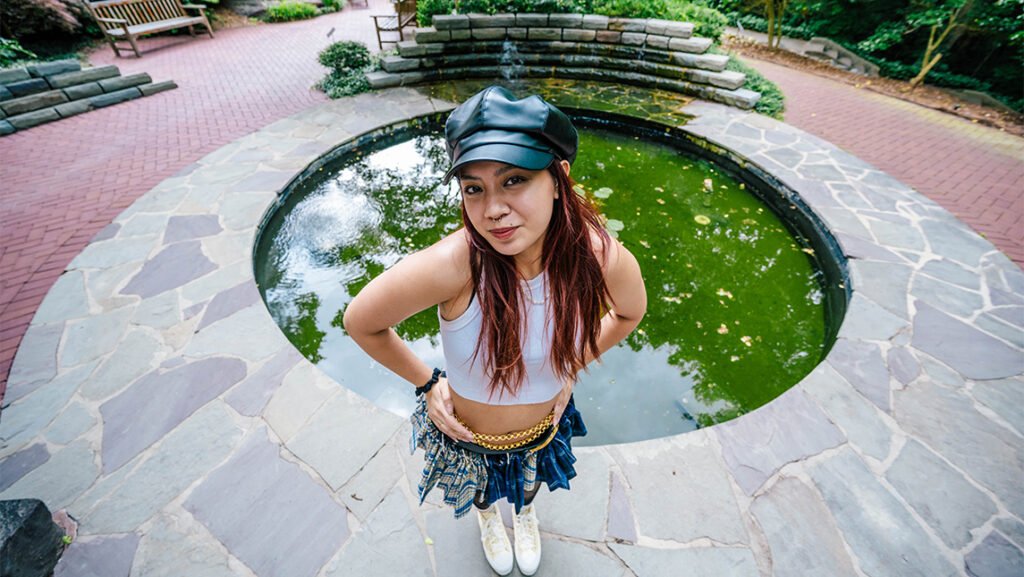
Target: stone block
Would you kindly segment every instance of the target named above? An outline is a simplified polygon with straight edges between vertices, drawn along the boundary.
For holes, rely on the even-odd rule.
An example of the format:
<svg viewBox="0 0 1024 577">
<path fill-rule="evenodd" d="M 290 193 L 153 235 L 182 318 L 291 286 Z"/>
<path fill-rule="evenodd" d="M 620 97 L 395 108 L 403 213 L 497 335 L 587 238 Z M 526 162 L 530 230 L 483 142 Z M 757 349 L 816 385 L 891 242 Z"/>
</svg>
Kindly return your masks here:
<svg viewBox="0 0 1024 577">
<path fill-rule="evenodd" d="M 741 109 L 748 110 L 753 109 L 762 95 L 755 91 L 743 88 L 730 91 L 721 90 L 715 91 L 715 100 Z"/>
<path fill-rule="evenodd" d="M 60 119 L 59 115 L 53 108 L 48 108 L 31 112 L 15 116 L 8 117 L 7 122 L 16 129 L 23 130 L 35 126 Z"/>
<path fill-rule="evenodd" d="M 467 28 L 462 29 L 456 29 L 450 30 L 451 38 L 452 41 L 456 41 L 469 40 L 471 37 L 471 30 Z"/>
<path fill-rule="evenodd" d="M 648 34 L 646 40 L 646 47 L 649 48 L 659 50 L 667 50 L 670 38 L 666 36 Z"/>
<path fill-rule="evenodd" d="M 53 88 L 63 88 L 74 85 L 102 80 L 120 75 L 119 69 L 115 66 L 111 65 L 109 66 L 96 67 L 78 71 L 55 75 L 47 78 L 46 82 Z"/>
<path fill-rule="evenodd" d="M 388 56 L 381 59 L 381 64 L 385 71 L 391 73 L 396 73 L 418 69 L 420 63 L 418 59 L 408 59 L 397 56 Z"/>
<path fill-rule="evenodd" d="M 143 96 L 148 96 L 172 89 L 177 88 L 177 84 L 173 81 L 168 80 L 157 83 L 145 84 L 138 86 L 139 89 Z"/>
<path fill-rule="evenodd" d="M 648 21 L 646 32 L 649 34 L 657 34 L 677 38 L 687 39 L 691 37 L 694 29 L 694 24 L 687 22 L 671 21 L 652 19 Z"/>
<path fill-rule="evenodd" d="M 609 26 L 609 16 L 588 14 L 583 16 L 581 27 L 586 29 L 603 30 L 607 30 Z"/>
<path fill-rule="evenodd" d="M 54 107 L 61 118 L 66 118 L 93 110 L 93 105 L 87 100 L 79 100 L 58 105 Z"/>
<path fill-rule="evenodd" d="M 646 34 L 635 32 L 623 32 L 620 39 L 620 42 L 625 45 L 632 46 L 644 46 L 646 41 Z"/>
<path fill-rule="evenodd" d="M 591 42 L 595 40 L 596 36 L 596 31 L 594 30 L 568 28 L 563 30 L 562 38 L 564 41 L 575 42 Z"/>
<path fill-rule="evenodd" d="M 484 14 L 468 14 L 470 28 L 504 28 L 516 25 L 516 15 L 503 13 L 501 14 L 488 15 Z"/>
<path fill-rule="evenodd" d="M 471 31 L 472 38 L 475 40 L 500 40 L 506 37 L 506 28 L 473 28 Z"/>
<path fill-rule="evenodd" d="M 528 32 L 528 40 L 553 41 L 561 40 L 562 32 L 561 28 L 530 28 Z"/>
<path fill-rule="evenodd" d="M 12 99 L 14 97 L 6 87 L 0 84 L 0 102 Z"/>
<path fill-rule="evenodd" d="M 942 312 L 919 299 L 916 303 L 917 313 L 914 318 L 913 346 L 944 362 L 964 376 L 975 379 L 997 379 L 1020 374 L 1024 369 L 1024 358 L 1019 351 L 959 320 Z"/>
<path fill-rule="evenodd" d="M 560 14 L 550 14 L 548 20 L 548 26 L 552 27 L 571 28 L 581 26 L 583 21 L 583 14 L 563 13 Z"/>
<path fill-rule="evenodd" d="M 67 97 L 62 91 L 56 90 L 55 90 L 8 100 L 0 104 L 0 107 L 7 116 L 14 116 L 56 105 L 68 101 Z"/>
<path fill-rule="evenodd" d="M 60 558 L 64 545 L 62 541 L 64 533 L 52 520 L 51 513 L 39 498 L 0 501 L 0 571 L 4 575 L 32 577 L 44 577 L 50 574 Z"/>
<path fill-rule="evenodd" d="M 0 136 L 10 134 L 15 132 L 15 128 L 6 120 L 0 120 Z"/>
<path fill-rule="evenodd" d="M 29 80 L 31 76 L 26 68 L 14 68 L 16 69 L 4 70 L 0 70 L 0 84 L 4 85 L 25 80 Z"/>
<path fill-rule="evenodd" d="M 81 65 L 77 60 L 69 59 L 42 63 L 26 67 L 32 77 L 41 78 L 81 70 Z"/>
<path fill-rule="evenodd" d="M 516 18 L 515 25 L 521 27 L 544 27 L 548 26 L 549 14 L 529 13 L 523 13 L 521 14 L 516 14 Z"/>
<path fill-rule="evenodd" d="M 397 44 L 400 56 L 408 58 L 422 56 L 426 54 L 425 47 L 414 41 L 402 41 Z"/>
<path fill-rule="evenodd" d="M 423 44 L 435 42 L 445 42 L 450 40 L 450 31 L 446 30 L 438 30 L 432 27 L 424 27 L 422 28 L 416 28 L 414 34 L 415 42 L 419 44 Z"/>
<path fill-rule="evenodd" d="M 128 88 L 153 82 L 148 73 L 140 73 L 127 76 L 120 76 L 102 79 L 97 82 L 105 93 L 109 93 Z"/>
<path fill-rule="evenodd" d="M 61 90 L 67 95 L 69 100 L 78 100 L 102 94 L 104 92 L 98 82 L 90 82 L 67 87 Z"/>
<path fill-rule="evenodd" d="M 470 27 L 469 18 L 467 15 L 461 14 L 452 14 L 450 15 L 434 15 L 432 21 L 434 28 L 438 30 L 445 30 L 466 29 Z"/>
<path fill-rule="evenodd" d="M 701 71 L 701 73 L 706 79 L 706 83 L 710 84 L 717 87 L 725 88 L 729 90 L 734 90 L 739 88 L 744 84 L 746 79 L 745 74 L 738 72 L 725 70 L 721 72 L 709 72 Z"/>
<path fill-rule="evenodd" d="M 141 97 L 143 93 L 136 87 L 132 87 L 92 97 L 87 100 L 96 108 L 99 108 L 116 104 Z"/>
<path fill-rule="evenodd" d="M 669 49 L 674 51 L 694 53 L 702 54 L 710 47 L 712 43 L 711 39 L 705 38 L 692 38 L 688 39 L 674 38 L 669 43 Z"/>
<path fill-rule="evenodd" d="M 32 79 L 6 84 L 5 86 L 12 96 L 16 98 L 47 91 L 51 88 L 44 79 Z"/>
<path fill-rule="evenodd" d="M 634 32 L 643 33 L 646 29 L 647 19 L 619 18 L 610 18 L 608 24 L 608 30 L 624 32 Z"/>
<path fill-rule="evenodd" d="M 603 43 L 619 43 L 621 39 L 622 33 L 618 31 L 604 30 L 597 30 L 596 35 L 596 41 Z"/>
</svg>

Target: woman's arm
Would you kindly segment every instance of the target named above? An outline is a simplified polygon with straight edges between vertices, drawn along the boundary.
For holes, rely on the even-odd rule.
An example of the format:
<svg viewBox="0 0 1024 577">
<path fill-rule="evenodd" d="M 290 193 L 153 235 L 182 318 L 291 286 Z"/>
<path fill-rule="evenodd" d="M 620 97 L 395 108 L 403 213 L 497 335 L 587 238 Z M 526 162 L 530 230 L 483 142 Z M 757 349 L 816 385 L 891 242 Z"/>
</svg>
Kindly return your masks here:
<svg viewBox="0 0 1024 577">
<path fill-rule="evenodd" d="M 416 386 L 425 384 L 432 376 L 432 369 L 416 356 L 391 327 L 423 310 L 453 298 L 469 283 L 468 253 L 462 229 L 432 246 L 405 258 L 367 284 L 349 304 L 343 318 L 344 327 L 349 336 L 371 357 L 385 367 Z M 444 378 L 427 393 L 428 414 L 441 431 L 456 439 L 472 440 L 472 435 L 454 419 L 448 384 Z M 466 258 L 459 258 L 463 250 Z"/>
<path fill-rule="evenodd" d="M 605 280 L 612 302 L 612 307 L 602 319 L 597 343 L 600 354 L 605 353 L 622 340 L 637 327 L 646 312 L 647 300 L 646 291 L 637 259 L 617 240 L 613 238 L 608 247 L 608 257 L 605 269 Z M 587 364 L 595 359 L 588 354 Z"/>
</svg>

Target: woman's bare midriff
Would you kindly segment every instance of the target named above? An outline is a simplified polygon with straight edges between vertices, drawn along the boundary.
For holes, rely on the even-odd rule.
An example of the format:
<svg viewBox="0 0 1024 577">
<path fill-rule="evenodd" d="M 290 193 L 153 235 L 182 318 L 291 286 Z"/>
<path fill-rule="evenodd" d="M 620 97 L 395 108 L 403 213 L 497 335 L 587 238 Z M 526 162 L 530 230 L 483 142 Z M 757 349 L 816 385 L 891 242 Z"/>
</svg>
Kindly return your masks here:
<svg viewBox="0 0 1024 577">
<path fill-rule="evenodd" d="M 555 403 L 555 398 L 541 403 L 517 405 L 491 405 L 470 400 L 460 396 L 452 390 L 451 395 L 455 413 L 473 432 L 492 435 L 523 431 L 529 429 L 549 416 Z M 519 440 L 514 438 L 509 441 Z"/>
</svg>

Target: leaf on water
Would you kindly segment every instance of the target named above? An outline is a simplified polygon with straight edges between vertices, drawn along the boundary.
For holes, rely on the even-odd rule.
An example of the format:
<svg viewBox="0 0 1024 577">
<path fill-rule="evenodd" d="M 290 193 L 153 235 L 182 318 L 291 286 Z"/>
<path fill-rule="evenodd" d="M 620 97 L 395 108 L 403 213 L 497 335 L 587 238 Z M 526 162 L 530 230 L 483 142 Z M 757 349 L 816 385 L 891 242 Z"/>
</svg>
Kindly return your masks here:
<svg viewBox="0 0 1024 577">
<path fill-rule="evenodd" d="M 662 199 L 661 198 L 657 198 L 656 201 L 657 202 L 660 204 L 664 205 L 665 203 L 666 202 Z"/>
<path fill-rule="evenodd" d="M 807 248 L 803 248 L 802 251 L 808 254 L 813 256 L 815 254 L 813 249 Z"/>
<path fill-rule="evenodd" d="M 717 331 L 720 334 L 727 334 L 729 331 L 728 327 L 724 324 L 721 324 Z"/>
<path fill-rule="evenodd" d="M 668 296 L 661 296 L 662 300 L 668 302 L 676 303 L 680 303 L 681 302 L 680 298 L 676 297 Z"/>
<path fill-rule="evenodd" d="M 616 231 L 614 232 L 620 231 L 624 229 L 624 223 L 616 219 L 608 219 L 606 223 L 606 228 L 610 231 Z"/>
<path fill-rule="evenodd" d="M 659 192 L 664 192 L 664 189 L 661 187 L 656 187 L 653 189 Z"/>
<path fill-rule="evenodd" d="M 752 340 L 750 336 L 742 336 L 740 340 L 748 347 L 752 346 Z"/>
<path fill-rule="evenodd" d="M 600 199 L 608 198 L 613 192 L 613 190 L 607 187 L 601 187 L 593 192 L 593 196 L 596 198 L 602 198 Z"/>
<path fill-rule="evenodd" d="M 649 243 L 643 240 L 640 240 L 639 243 L 640 244 L 645 248 L 649 249 L 650 247 Z"/>
<path fill-rule="evenodd" d="M 702 225 L 706 225 L 710 224 L 711 220 L 710 218 L 704 215 L 697 215 L 694 217 L 694 221 Z"/>
<path fill-rule="evenodd" d="M 725 290 L 725 289 L 719 288 L 716 294 L 719 296 L 723 296 L 727 297 L 732 300 L 733 296 L 730 292 Z"/>
</svg>

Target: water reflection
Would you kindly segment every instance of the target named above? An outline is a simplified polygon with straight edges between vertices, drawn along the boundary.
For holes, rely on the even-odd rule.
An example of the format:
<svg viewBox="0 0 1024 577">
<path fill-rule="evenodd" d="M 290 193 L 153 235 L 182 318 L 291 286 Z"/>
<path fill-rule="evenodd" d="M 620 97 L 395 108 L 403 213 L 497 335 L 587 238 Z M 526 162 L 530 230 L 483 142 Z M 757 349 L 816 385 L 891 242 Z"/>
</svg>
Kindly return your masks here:
<svg viewBox="0 0 1024 577">
<path fill-rule="evenodd" d="M 639 259 L 649 294 L 649 312 L 640 327 L 583 377 L 576 398 L 591 430 L 585 444 L 601 444 L 664 436 L 719 422 L 760 406 L 796 382 L 818 362 L 824 338 L 821 292 L 807 258 L 774 215 L 714 167 L 682 155 L 677 150 L 602 131 L 584 130 L 573 175 L 598 202 L 611 230 Z M 257 278 L 272 315 L 298 349 L 341 383 L 391 411 L 407 415 L 413 408 L 412 388 L 370 359 L 346 337 L 340 323 L 346 304 L 371 279 L 404 256 L 425 247 L 459 227 L 459 199 L 456 186 L 439 184 L 448 162 L 441 137 L 429 135 L 414 138 L 334 169 L 300 188 L 267 227 L 258 255 Z M 435 308 L 404 321 L 395 329 L 428 364 L 442 366 Z"/>
</svg>

